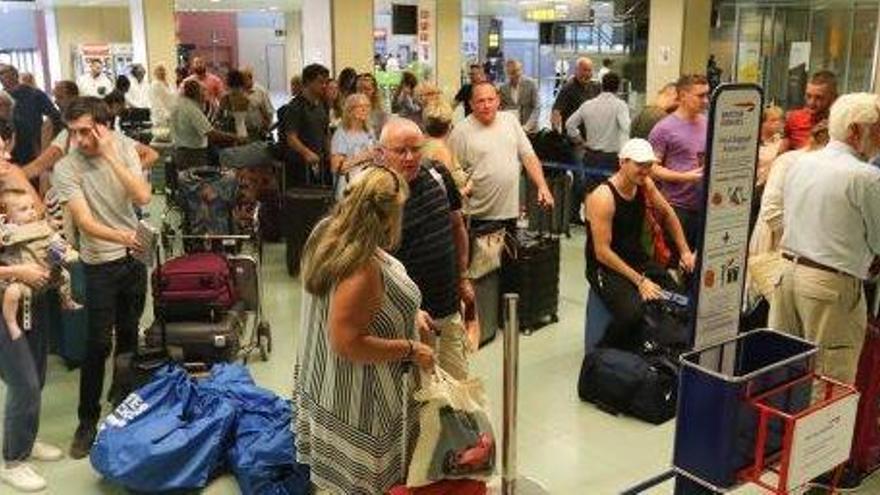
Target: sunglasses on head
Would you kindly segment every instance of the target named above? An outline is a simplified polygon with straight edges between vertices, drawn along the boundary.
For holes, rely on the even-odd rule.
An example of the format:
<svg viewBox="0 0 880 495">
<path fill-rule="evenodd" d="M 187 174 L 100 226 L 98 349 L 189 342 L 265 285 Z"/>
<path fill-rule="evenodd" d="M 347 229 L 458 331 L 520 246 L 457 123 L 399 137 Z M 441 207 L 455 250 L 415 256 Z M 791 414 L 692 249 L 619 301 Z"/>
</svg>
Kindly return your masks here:
<svg viewBox="0 0 880 495">
<path fill-rule="evenodd" d="M 378 169 L 383 170 L 392 176 L 394 183 L 394 193 L 395 195 L 399 194 L 401 185 L 400 184 L 400 178 L 397 173 L 384 165 L 373 163 L 368 165 L 362 170 L 361 175 L 373 169 Z M 347 185 L 343 194 L 346 196 L 350 193 L 354 184 L 359 180 L 356 178 Z"/>
</svg>

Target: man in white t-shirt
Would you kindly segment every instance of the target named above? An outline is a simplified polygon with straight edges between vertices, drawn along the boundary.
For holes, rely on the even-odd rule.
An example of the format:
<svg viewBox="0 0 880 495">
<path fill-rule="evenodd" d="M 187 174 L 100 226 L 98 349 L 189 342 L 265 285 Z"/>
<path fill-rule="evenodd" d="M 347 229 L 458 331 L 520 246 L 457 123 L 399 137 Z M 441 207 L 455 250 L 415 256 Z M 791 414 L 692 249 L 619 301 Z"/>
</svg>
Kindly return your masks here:
<svg viewBox="0 0 880 495">
<path fill-rule="evenodd" d="M 146 69 L 140 64 L 133 64 L 130 69 L 131 78 L 130 79 L 130 88 L 125 96 L 128 106 L 134 108 L 151 109 L 150 92 L 151 87 L 146 77 Z"/>
<path fill-rule="evenodd" d="M 450 146 L 465 171 L 470 174 L 473 182 L 473 190 L 468 202 L 468 210 L 474 222 L 497 221 L 515 223 L 520 211 L 519 196 L 520 167 L 524 168 L 528 177 L 537 187 L 539 205 L 549 208 L 553 206 L 553 197 L 545 181 L 541 165 L 517 117 L 509 112 L 498 112 L 500 101 L 497 91 L 491 83 L 481 82 L 474 86 L 471 100 L 472 114 L 456 125 L 450 136 Z"/>
<path fill-rule="evenodd" d="M 89 65 L 89 72 L 79 77 L 77 84 L 80 96 L 91 96 L 103 98 L 111 92 L 114 88 L 114 84 L 103 71 L 103 63 L 97 59 L 93 59 Z"/>
</svg>

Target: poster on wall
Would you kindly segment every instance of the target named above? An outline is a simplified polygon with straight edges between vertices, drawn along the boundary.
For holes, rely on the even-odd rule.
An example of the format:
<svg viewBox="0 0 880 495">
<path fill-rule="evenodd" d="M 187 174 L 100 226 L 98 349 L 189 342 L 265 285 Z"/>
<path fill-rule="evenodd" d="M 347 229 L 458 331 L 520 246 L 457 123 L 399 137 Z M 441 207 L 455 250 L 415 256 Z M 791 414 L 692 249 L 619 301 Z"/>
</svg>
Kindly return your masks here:
<svg viewBox="0 0 880 495">
<path fill-rule="evenodd" d="M 721 86 L 713 93 L 708 124 L 709 133 L 707 147 L 703 237 L 702 252 L 698 253 L 699 259 L 699 287 L 696 293 L 696 316 L 694 332 L 694 343 L 697 348 L 708 346 L 737 335 L 745 282 L 750 216 L 752 207 L 763 99 L 762 88 L 753 84 L 727 84 Z"/>
<path fill-rule="evenodd" d="M 737 54 L 737 81 L 741 83 L 759 83 L 761 79 L 761 46 L 759 42 L 740 42 Z"/>
<path fill-rule="evenodd" d="M 788 68 L 791 69 L 795 68 L 802 64 L 807 71 L 809 71 L 811 50 L 811 42 L 792 42 L 790 50 Z"/>
</svg>

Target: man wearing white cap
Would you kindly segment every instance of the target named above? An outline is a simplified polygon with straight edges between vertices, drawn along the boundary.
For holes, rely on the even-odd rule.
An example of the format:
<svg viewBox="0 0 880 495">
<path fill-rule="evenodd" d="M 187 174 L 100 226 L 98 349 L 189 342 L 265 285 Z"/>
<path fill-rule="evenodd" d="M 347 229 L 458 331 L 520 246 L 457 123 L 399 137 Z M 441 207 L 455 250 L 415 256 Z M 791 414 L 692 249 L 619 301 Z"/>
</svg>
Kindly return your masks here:
<svg viewBox="0 0 880 495">
<path fill-rule="evenodd" d="M 619 154 L 619 169 L 586 197 L 587 225 L 587 278 L 614 317 L 601 345 L 625 349 L 634 349 L 641 345 L 640 330 L 644 313 L 644 301 L 661 298 L 663 288 L 672 289 L 675 284 L 661 266 L 651 260 L 642 243 L 642 235 L 645 222 L 646 202 L 650 202 L 660 222 L 669 233 L 681 255 L 680 265 L 687 273 L 694 269 L 695 257 L 687 243 L 681 224 L 670 205 L 659 191 L 650 177 L 652 168 L 657 159 L 649 142 L 642 139 L 631 139 L 625 143 Z"/>
</svg>

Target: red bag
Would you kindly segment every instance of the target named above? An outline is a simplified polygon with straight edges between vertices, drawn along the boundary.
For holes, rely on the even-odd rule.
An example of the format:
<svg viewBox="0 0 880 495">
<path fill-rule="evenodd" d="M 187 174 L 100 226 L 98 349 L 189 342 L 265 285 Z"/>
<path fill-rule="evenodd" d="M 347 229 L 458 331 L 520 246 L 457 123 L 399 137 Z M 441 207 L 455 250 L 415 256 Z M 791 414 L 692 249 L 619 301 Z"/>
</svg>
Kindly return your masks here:
<svg viewBox="0 0 880 495">
<path fill-rule="evenodd" d="M 880 322 L 876 315 L 876 300 L 872 314 L 874 315 L 869 315 L 864 344 L 860 356 L 855 386 L 861 395 L 859 401 L 850 462 L 853 469 L 858 475 L 865 475 L 872 472 L 880 467 Z M 880 286 L 874 289 L 880 292 Z"/>
<path fill-rule="evenodd" d="M 644 200 L 645 206 L 645 219 L 646 227 L 653 243 L 653 258 L 660 266 L 665 268 L 669 266 L 672 258 L 672 252 L 667 244 L 663 229 L 661 222 L 663 219 L 659 212 L 650 200 L 645 187 L 641 187 L 640 192 Z"/>
<path fill-rule="evenodd" d="M 207 321 L 216 322 L 237 302 L 229 265 L 225 257 L 215 253 L 196 253 L 172 259 L 157 267 L 153 274 L 153 292 L 157 313 L 161 312 L 162 317 L 167 321 Z"/>
<path fill-rule="evenodd" d="M 486 495 L 487 491 L 486 483 L 480 481 L 462 479 L 464 480 L 445 480 L 433 483 L 429 485 L 417 488 L 408 488 L 403 485 L 396 486 L 389 491 L 387 495 Z"/>
</svg>

